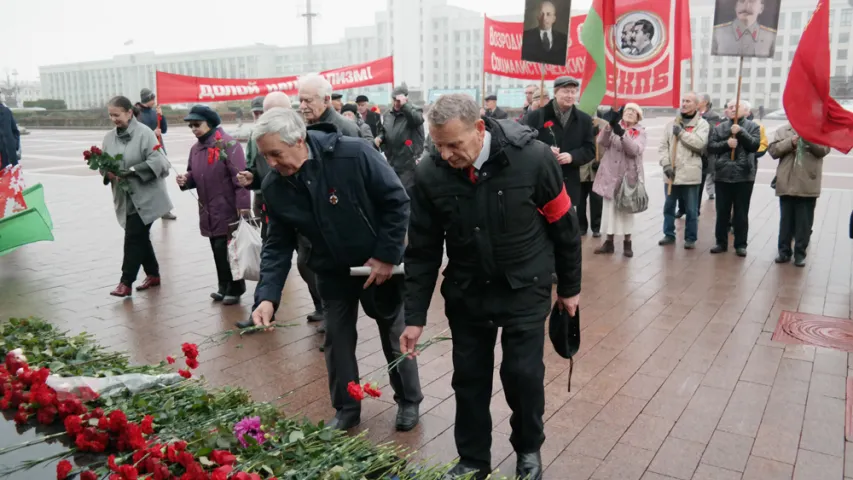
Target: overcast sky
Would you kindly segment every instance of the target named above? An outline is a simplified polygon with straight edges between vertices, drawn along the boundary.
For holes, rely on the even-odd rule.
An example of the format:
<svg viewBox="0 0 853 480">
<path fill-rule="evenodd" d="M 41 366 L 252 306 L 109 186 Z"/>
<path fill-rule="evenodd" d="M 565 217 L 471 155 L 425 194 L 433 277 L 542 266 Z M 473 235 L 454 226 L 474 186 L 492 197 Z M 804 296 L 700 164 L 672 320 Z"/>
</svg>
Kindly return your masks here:
<svg viewBox="0 0 853 480">
<path fill-rule="evenodd" d="M 305 21 L 297 15 L 304 10 L 304 0 L 148 0 L 134 1 L 112 0 L 2 0 L 3 24 L 0 30 L 0 83 L 5 83 L 7 73 L 17 69 L 19 80 L 34 80 L 38 75 L 38 66 L 108 59 L 117 54 L 150 51 L 165 53 L 240 46 L 261 43 L 288 46 L 304 44 L 306 40 Z M 346 27 L 373 25 L 375 12 L 386 9 L 387 0 L 312 0 L 314 10 L 319 13 L 315 30 L 314 43 L 331 43 L 340 40 Z M 525 0 L 447 0 L 450 4 L 494 15 L 522 14 Z M 591 0 L 573 0 L 572 9 L 588 9 Z M 122 45 L 132 38 L 133 44 L 129 46 Z"/>
</svg>

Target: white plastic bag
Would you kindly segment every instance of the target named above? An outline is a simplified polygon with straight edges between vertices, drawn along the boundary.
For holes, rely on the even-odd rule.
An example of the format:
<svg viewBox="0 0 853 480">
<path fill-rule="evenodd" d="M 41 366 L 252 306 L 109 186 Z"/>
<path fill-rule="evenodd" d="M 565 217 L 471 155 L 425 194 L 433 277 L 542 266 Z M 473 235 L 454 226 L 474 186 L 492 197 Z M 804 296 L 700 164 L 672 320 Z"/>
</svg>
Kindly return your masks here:
<svg viewBox="0 0 853 480">
<path fill-rule="evenodd" d="M 135 394 L 148 389 L 161 388 L 183 381 L 183 377 L 175 373 L 157 375 L 135 374 L 118 375 L 100 378 L 90 377 L 63 377 L 56 375 L 49 375 L 45 383 L 55 390 L 60 400 L 64 399 L 69 394 L 73 394 L 87 401 L 86 394 L 80 388 L 87 387 L 102 397 L 107 397 L 117 395 L 126 391 Z"/>
<path fill-rule="evenodd" d="M 259 228 L 249 223 L 245 218 L 240 218 L 238 228 L 233 232 L 232 237 L 228 244 L 228 253 L 230 269 L 234 280 L 245 280 L 258 281 L 260 276 L 260 259 L 262 247 L 262 241 Z"/>
</svg>

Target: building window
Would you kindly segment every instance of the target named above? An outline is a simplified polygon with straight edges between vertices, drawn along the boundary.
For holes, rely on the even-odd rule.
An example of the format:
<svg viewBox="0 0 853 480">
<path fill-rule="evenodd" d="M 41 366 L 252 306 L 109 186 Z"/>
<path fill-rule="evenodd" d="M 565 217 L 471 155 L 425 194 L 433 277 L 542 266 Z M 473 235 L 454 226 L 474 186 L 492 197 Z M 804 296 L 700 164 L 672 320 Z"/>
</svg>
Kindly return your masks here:
<svg viewBox="0 0 853 480">
<path fill-rule="evenodd" d="M 802 27 L 802 12 L 792 12 L 791 15 L 791 27 L 797 29 Z"/>
<path fill-rule="evenodd" d="M 800 34 L 792 34 L 790 37 L 789 41 L 789 45 L 794 46 L 794 47 L 799 43 L 800 39 Z"/>
<path fill-rule="evenodd" d="M 745 77 L 751 77 L 751 68 L 743 68 L 742 72 L 742 76 Z"/>
<path fill-rule="evenodd" d="M 853 9 L 843 9 L 841 13 L 841 17 L 840 24 L 842 26 L 851 26 L 853 23 Z"/>
<path fill-rule="evenodd" d="M 765 84 L 763 83 L 759 83 L 756 85 L 757 89 L 757 93 L 764 93 L 765 91 Z"/>
<path fill-rule="evenodd" d="M 762 78 L 766 76 L 766 68 L 762 67 L 757 69 L 757 76 L 758 78 Z"/>
<path fill-rule="evenodd" d="M 781 12 L 779 17 L 779 21 L 778 28 L 781 29 L 783 28 L 785 24 L 786 16 L 785 12 Z"/>
<path fill-rule="evenodd" d="M 748 83 L 743 83 L 741 86 L 741 91 L 742 93 L 746 93 L 750 92 L 750 84 Z"/>
<path fill-rule="evenodd" d="M 735 68 L 729 68 L 728 71 L 728 76 L 731 77 L 736 77 L 737 75 L 737 69 Z"/>
<path fill-rule="evenodd" d="M 772 72 L 772 76 L 775 77 L 780 77 L 781 75 L 781 67 L 773 67 Z"/>
<path fill-rule="evenodd" d="M 780 90 L 780 84 L 778 83 L 774 83 L 772 84 L 771 85 L 771 93 L 778 93 Z"/>
<path fill-rule="evenodd" d="M 838 76 L 846 76 L 846 67 L 844 66 L 837 66 L 835 70 L 835 75 Z"/>
<path fill-rule="evenodd" d="M 841 49 L 843 50 L 838 50 L 837 55 L 837 60 L 847 60 L 848 58 L 848 50 L 846 49 Z"/>
<path fill-rule="evenodd" d="M 843 32 L 839 34 L 838 41 L 841 44 L 848 44 L 850 41 L 850 36 L 849 32 Z"/>
<path fill-rule="evenodd" d="M 781 61 L 782 59 L 782 53 L 780 50 L 776 50 L 775 54 L 774 55 L 774 60 L 777 61 Z"/>
<path fill-rule="evenodd" d="M 715 69 L 714 70 L 714 78 L 720 78 L 722 75 L 722 69 L 718 68 L 717 68 Z"/>
</svg>

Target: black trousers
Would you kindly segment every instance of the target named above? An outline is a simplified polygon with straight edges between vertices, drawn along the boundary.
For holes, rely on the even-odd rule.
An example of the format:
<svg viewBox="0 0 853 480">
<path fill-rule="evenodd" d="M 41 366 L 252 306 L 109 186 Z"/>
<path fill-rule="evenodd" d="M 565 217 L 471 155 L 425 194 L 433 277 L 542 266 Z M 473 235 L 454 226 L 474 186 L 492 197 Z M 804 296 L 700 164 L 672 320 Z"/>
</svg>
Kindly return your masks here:
<svg viewBox="0 0 853 480">
<path fill-rule="evenodd" d="M 455 430 L 455 440 L 460 460 L 467 465 L 483 469 L 491 468 L 492 421 L 490 413 L 490 402 L 493 390 L 494 352 L 499 327 L 472 323 L 463 318 L 450 320 L 453 349 L 452 357 L 454 370 L 452 380 L 456 403 Z M 512 430 L 510 442 L 517 453 L 533 453 L 539 451 L 545 439 L 543 422 L 544 408 L 544 381 L 545 367 L 543 361 L 545 331 L 543 322 L 521 328 L 506 327 L 501 330 L 502 359 L 500 373 L 506 400 L 512 411 L 510 422 Z"/>
<path fill-rule="evenodd" d="M 780 223 L 778 241 L 779 254 L 789 257 L 793 255 L 805 257 L 810 240 L 814 219 L 814 213 L 817 197 L 780 196 Z M 792 240 L 795 246 L 792 253 Z"/>
<path fill-rule="evenodd" d="M 135 213 L 127 216 L 125 227 L 124 250 L 121 283 L 131 287 L 137 277 L 141 266 L 147 276 L 159 276 L 159 266 L 149 235 L 152 224 L 145 225 L 139 215 Z"/>
<path fill-rule="evenodd" d="M 360 377 L 357 363 L 356 348 L 358 341 L 357 322 L 359 301 L 367 315 L 376 321 L 382 346 L 386 361 L 390 363 L 401 355 L 400 338 L 404 328 L 403 299 L 403 278 L 399 274 L 382 285 L 363 288 L 366 277 L 352 277 L 346 274 L 332 275 L 319 274 L 317 278 L 317 284 L 325 310 L 326 331 L 324 349 L 332 405 L 344 419 L 360 415 L 361 403 L 351 398 L 346 390 L 349 382 L 359 382 Z M 399 404 L 419 404 L 423 399 L 420 384 L 416 359 L 405 359 L 394 369 L 388 372 L 395 402 Z M 369 377 L 362 381 L 371 381 Z"/>
<path fill-rule="evenodd" d="M 231 273 L 227 249 L 227 236 L 217 236 L 209 238 L 217 272 L 219 289 L 219 293 L 228 296 L 239 296 L 245 293 L 246 289 L 246 285 L 244 280 L 234 281 Z"/>
<path fill-rule="evenodd" d="M 734 234 L 734 248 L 746 248 L 748 235 L 748 215 L 754 182 L 725 183 L 721 182 L 715 182 L 715 196 L 716 214 L 715 235 L 717 245 L 728 248 L 728 240 L 729 226 L 733 226 Z M 731 218 L 726 212 L 733 212 Z"/>
<path fill-rule="evenodd" d="M 601 196 L 592 191 L 593 182 L 581 182 L 581 194 L 577 206 L 577 210 L 580 229 L 582 233 L 586 232 L 589 227 L 593 232 L 600 232 L 603 204 L 603 200 Z M 587 204 L 589 204 L 589 219 L 587 216 Z"/>
<path fill-rule="evenodd" d="M 315 311 L 319 312 L 323 312 L 322 301 L 317 286 L 317 282 L 315 274 L 307 265 L 308 260 L 311 254 L 311 245 L 308 239 L 300 235 L 297 238 L 298 242 L 297 247 L 297 268 L 303 280 L 307 285 L 311 297 L 314 305 Z"/>
</svg>

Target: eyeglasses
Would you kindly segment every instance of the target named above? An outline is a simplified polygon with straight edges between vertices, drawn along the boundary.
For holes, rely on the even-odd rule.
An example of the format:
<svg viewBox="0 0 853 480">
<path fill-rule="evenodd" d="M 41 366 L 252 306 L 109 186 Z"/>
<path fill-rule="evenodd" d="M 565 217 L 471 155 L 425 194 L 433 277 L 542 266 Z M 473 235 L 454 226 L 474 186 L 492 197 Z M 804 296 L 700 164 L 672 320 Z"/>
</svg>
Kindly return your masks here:
<svg viewBox="0 0 853 480">
<path fill-rule="evenodd" d="M 189 122 L 188 124 L 189 128 L 198 128 L 201 126 L 201 122 Z"/>
</svg>

